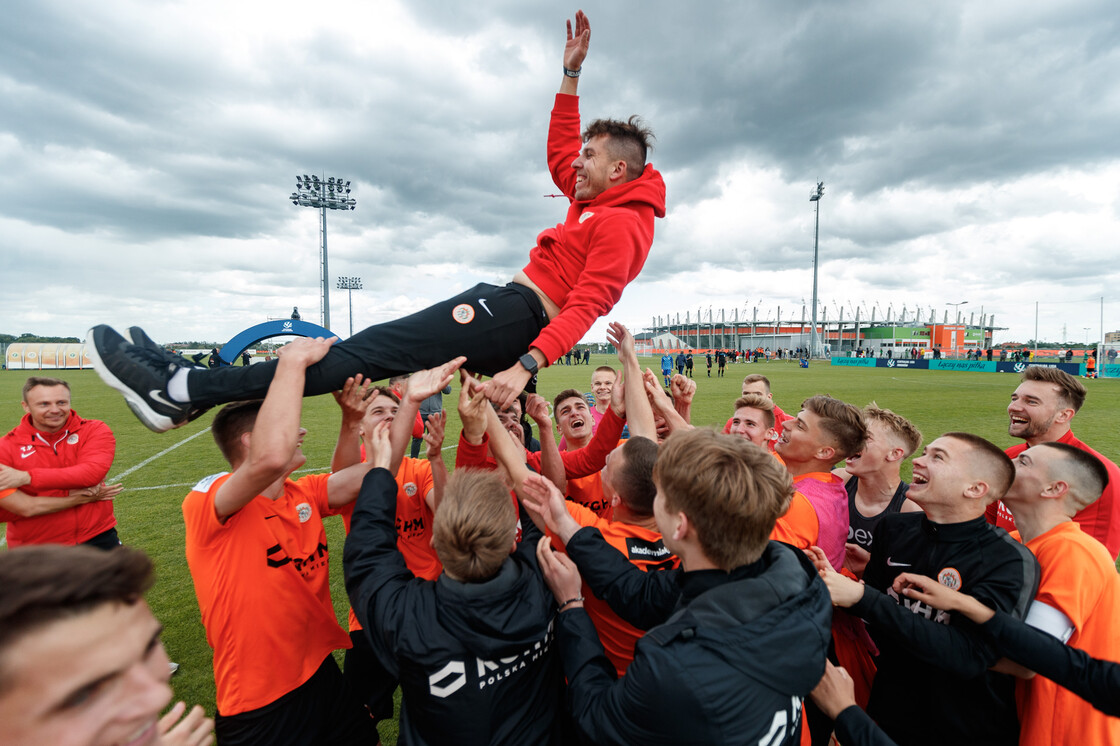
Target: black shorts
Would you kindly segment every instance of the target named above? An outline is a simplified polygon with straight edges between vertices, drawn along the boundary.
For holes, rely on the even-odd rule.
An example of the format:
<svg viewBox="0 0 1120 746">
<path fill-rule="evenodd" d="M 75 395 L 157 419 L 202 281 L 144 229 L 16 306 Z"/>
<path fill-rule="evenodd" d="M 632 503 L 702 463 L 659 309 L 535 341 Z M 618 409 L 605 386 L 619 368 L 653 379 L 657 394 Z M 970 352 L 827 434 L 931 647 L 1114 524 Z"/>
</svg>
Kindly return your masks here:
<svg viewBox="0 0 1120 746">
<path fill-rule="evenodd" d="M 231 716 L 215 715 L 216 742 L 222 746 L 318 746 L 341 745 L 366 746 L 377 743 L 379 738 L 373 721 L 347 685 L 332 656 L 328 655 L 314 675 L 305 683 L 271 703 L 260 708 Z"/>
<path fill-rule="evenodd" d="M 304 396 L 318 395 L 341 389 L 347 379 L 359 373 L 373 381 L 433 367 L 460 355 L 468 357 L 464 368 L 476 374 L 492 375 L 514 365 L 549 321 L 539 299 L 531 289 L 511 282 L 502 287 L 482 283 L 459 295 L 404 318 L 369 327 L 334 346 L 321 361 L 307 369 Z M 188 380 L 189 395 L 193 404 L 209 406 L 237 400 L 264 398 L 275 371 L 276 360 L 244 367 L 225 366 L 212 370 L 192 370 Z"/>
</svg>

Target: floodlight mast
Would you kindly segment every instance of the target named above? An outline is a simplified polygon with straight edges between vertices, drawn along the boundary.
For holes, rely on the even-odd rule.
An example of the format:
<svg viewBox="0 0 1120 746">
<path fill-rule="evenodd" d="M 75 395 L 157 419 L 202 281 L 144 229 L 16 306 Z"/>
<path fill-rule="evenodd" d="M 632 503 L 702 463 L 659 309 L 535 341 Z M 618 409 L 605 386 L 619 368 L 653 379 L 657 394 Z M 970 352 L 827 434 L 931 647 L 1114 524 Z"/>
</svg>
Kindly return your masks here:
<svg viewBox="0 0 1120 746">
<path fill-rule="evenodd" d="M 817 358 L 821 356 L 817 327 L 818 283 L 819 227 L 819 206 L 824 190 L 824 182 L 818 182 L 815 191 L 811 192 L 810 201 L 816 203 L 816 221 L 813 263 L 813 284 L 812 299 L 810 357 Z"/>
<path fill-rule="evenodd" d="M 337 289 L 348 291 L 349 323 L 349 336 L 353 337 L 352 293 L 353 290 L 362 290 L 362 279 L 358 277 L 352 277 L 340 276 L 338 279 Z"/>
<path fill-rule="evenodd" d="M 327 226 L 326 213 L 327 209 L 338 210 L 355 210 L 356 200 L 350 197 L 351 189 L 351 182 L 340 177 L 333 177 L 323 180 L 318 176 L 309 176 L 305 174 L 296 176 L 296 191 L 289 195 L 293 205 L 312 207 L 320 210 L 321 325 L 326 329 L 330 329 L 328 254 L 327 249 Z"/>
</svg>

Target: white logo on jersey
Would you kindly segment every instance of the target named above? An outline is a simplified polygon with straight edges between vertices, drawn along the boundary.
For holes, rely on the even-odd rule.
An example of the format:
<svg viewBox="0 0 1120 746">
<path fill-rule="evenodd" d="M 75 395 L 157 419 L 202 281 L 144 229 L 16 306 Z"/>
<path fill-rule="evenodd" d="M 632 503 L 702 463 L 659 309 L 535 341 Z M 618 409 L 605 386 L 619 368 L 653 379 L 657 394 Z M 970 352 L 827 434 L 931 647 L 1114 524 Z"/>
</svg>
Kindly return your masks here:
<svg viewBox="0 0 1120 746">
<path fill-rule="evenodd" d="M 431 696 L 445 698 L 462 688 L 466 684 L 465 665 L 463 661 L 450 661 L 440 670 L 429 676 L 429 685 Z M 437 686 L 437 683 L 452 675 L 456 676 L 445 684 Z"/>
<path fill-rule="evenodd" d="M 72 433 L 66 440 L 67 444 L 73 445 L 79 443 L 79 435 L 76 433 Z"/>
<path fill-rule="evenodd" d="M 478 302 L 481 307 L 493 318 L 493 314 L 488 307 L 486 303 L 486 298 L 479 298 Z"/>
<path fill-rule="evenodd" d="M 302 524 L 309 520 L 312 514 L 311 506 L 307 503 L 301 503 L 296 507 L 299 520 Z"/>
<path fill-rule="evenodd" d="M 582 224 L 584 222 L 589 218 L 596 214 L 592 212 L 584 212 L 579 216 L 578 222 Z"/>
<path fill-rule="evenodd" d="M 415 495 L 417 491 L 417 487 L 415 483 L 411 482 L 407 482 L 403 487 L 405 494 L 411 497 Z"/>
</svg>

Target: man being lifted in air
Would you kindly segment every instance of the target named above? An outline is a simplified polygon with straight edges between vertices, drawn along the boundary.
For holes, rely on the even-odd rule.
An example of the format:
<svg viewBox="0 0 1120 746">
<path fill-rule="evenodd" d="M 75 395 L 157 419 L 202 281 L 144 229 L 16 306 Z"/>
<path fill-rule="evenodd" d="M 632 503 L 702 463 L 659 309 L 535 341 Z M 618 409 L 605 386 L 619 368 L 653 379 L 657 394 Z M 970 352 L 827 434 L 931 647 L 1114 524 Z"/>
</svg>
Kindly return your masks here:
<svg viewBox="0 0 1120 746">
<path fill-rule="evenodd" d="M 574 34 L 569 20 L 563 59 L 563 77 L 551 116 L 546 155 L 553 180 L 571 202 L 563 222 L 540 233 L 526 265 L 504 288 L 483 283 L 455 297 L 407 317 L 371 327 L 334 346 L 323 360 L 307 370 L 305 397 L 340 389 L 348 377 L 361 373 L 370 381 L 429 367 L 463 354 L 471 371 L 494 376 L 485 384 L 487 396 L 502 408 L 510 405 L 539 369 L 572 348 L 598 318 L 609 312 L 642 268 L 653 241 L 654 218 L 665 216 L 665 187 L 661 175 L 645 161 L 652 134 L 636 116 L 626 121 L 600 119 L 580 131 L 577 85 L 590 40 L 590 23 L 582 11 L 576 13 Z M 276 368 L 275 362 L 244 367 L 196 368 L 154 344 L 140 328 L 129 329 L 130 341 L 105 324 L 90 329 L 88 349 L 101 378 L 124 395 L 131 409 L 150 429 L 160 432 L 186 424 L 210 407 L 224 402 L 264 397 Z"/>
</svg>

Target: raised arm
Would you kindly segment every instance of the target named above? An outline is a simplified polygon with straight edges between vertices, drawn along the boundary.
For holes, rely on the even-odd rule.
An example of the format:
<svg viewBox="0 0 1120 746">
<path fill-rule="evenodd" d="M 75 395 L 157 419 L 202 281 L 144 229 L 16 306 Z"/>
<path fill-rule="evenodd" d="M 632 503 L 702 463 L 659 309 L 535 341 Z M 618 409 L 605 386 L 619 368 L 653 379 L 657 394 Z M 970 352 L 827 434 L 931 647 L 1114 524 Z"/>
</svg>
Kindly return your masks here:
<svg viewBox="0 0 1120 746">
<path fill-rule="evenodd" d="M 331 471 L 336 472 L 360 462 L 360 430 L 366 407 L 364 398 L 369 386 L 368 380 L 363 383 L 362 373 L 356 376 L 348 378 L 342 390 L 331 393 L 339 406 L 342 414 L 339 437 L 331 459 Z"/>
<path fill-rule="evenodd" d="M 526 403 L 526 413 L 537 425 L 541 450 L 539 455 L 540 461 L 540 473 L 554 483 L 563 494 L 567 492 L 567 478 L 565 472 L 565 465 L 553 433 L 553 423 L 549 413 L 548 403 L 544 398 L 536 394 L 529 394 Z"/>
<path fill-rule="evenodd" d="M 608 328 L 608 339 L 618 352 L 618 358 L 622 367 L 625 414 L 631 435 L 645 437 L 657 443 L 656 426 L 652 408 L 646 395 L 641 368 L 638 360 L 633 334 L 623 325 L 613 321 Z"/>
<path fill-rule="evenodd" d="M 324 357 L 337 337 L 323 338 L 298 338 L 278 351 L 279 361 L 267 394 L 261 406 L 252 432 L 242 437 L 248 438 L 248 453 L 218 490 L 214 498 L 214 508 L 217 518 L 222 522 L 242 508 L 272 484 L 289 473 L 297 449 L 305 433 L 300 427 L 304 384 L 307 368 Z"/>
<path fill-rule="evenodd" d="M 424 436 L 424 441 L 426 445 L 426 457 L 431 466 L 433 481 L 433 488 L 426 499 L 429 507 L 434 514 L 438 507 L 443 495 L 448 476 L 448 471 L 442 455 L 442 447 L 445 435 L 446 417 L 446 411 L 442 411 L 429 415 L 427 421 L 427 430 Z"/>
<path fill-rule="evenodd" d="M 589 48 L 591 30 L 587 16 L 581 10 L 576 13 L 574 34 L 571 20 L 566 21 L 566 42 L 563 55 L 564 76 L 559 89 L 559 93 L 570 95 L 577 95 L 578 83 L 578 77 Z M 569 72 L 577 74 L 570 76 Z"/>
</svg>

